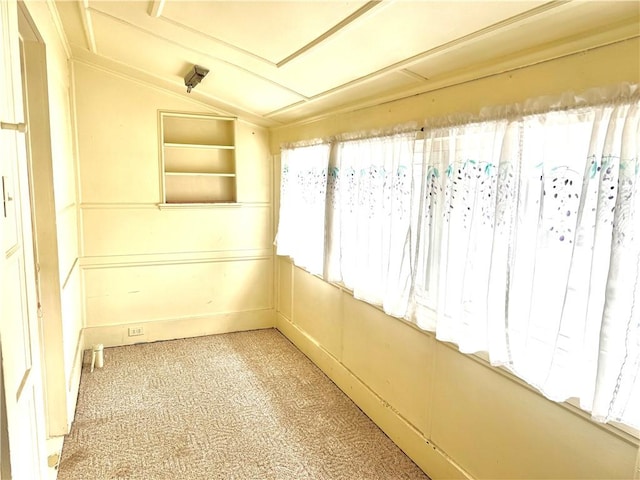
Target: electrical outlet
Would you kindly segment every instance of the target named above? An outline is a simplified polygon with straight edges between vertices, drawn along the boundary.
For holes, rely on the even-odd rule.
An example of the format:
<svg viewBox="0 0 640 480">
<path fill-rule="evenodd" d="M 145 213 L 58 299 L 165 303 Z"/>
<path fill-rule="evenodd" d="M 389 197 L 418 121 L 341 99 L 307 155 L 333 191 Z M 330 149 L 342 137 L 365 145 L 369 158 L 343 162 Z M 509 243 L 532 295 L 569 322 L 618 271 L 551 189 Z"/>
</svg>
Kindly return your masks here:
<svg viewBox="0 0 640 480">
<path fill-rule="evenodd" d="M 143 327 L 139 326 L 141 327 L 129 327 L 128 330 L 128 336 L 139 336 L 144 334 L 144 330 Z"/>
</svg>

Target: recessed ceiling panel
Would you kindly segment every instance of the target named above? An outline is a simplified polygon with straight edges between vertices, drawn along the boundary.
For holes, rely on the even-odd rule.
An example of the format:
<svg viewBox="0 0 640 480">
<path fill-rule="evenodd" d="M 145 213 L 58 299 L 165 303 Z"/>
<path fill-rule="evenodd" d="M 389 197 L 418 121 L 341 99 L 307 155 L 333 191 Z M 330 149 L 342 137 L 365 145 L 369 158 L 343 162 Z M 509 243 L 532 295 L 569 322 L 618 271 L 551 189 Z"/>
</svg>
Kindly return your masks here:
<svg viewBox="0 0 640 480">
<path fill-rule="evenodd" d="M 308 96 L 313 96 L 383 69 L 446 43 L 460 38 L 538 6 L 541 2 L 393 2 L 372 10 L 367 17 L 366 22 L 359 22 L 309 51 L 304 55 L 281 68 L 282 83 Z"/>
<path fill-rule="evenodd" d="M 143 35 L 149 35 L 172 42 L 177 45 L 181 45 L 186 49 L 198 52 L 212 58 L 222 59 L 263 76 L 278 69 L 270 62 L 199 31 L 174 22 L 162 17 L 157 18 L 149 15 L 149 2 L 131 2 L 117 0 L 119 1 L 91 1 L 89 11 L 93 15 L 99 15 L 108 16 L 138 30 Z"/>
<path fill-rule="evenodd" d="M 495 63 L 513 56 L 512 60 L 521 62 L 525 55 L 535 54 L 535 50 L 540 50 L 542 45 L 564 44 L 607 31 L 603 27 L 626 20 L 632 22 L 634 17 L 640 34 L 640 2 L 571 2 L 546 13 L 501 29 L 460 47 L 447 49 L 428 56 L 423 60 L 408 67 L 411 71 L 428 78 L 446 75 L 456 71 L 477 69 L 480 64 Z"/>
<path fill-rule="evenodd" d="M 390 0 L 380 2 L 325 0 L 265 1 L 123 0 L 55 0 L 74 57 L 173 91 L 182 92 L 184 75 L 192 64 L 201 64 L 212 71 L 194 91 L 199 100 L 231 112 L 244 112 L 248 118 L 261 119 L 266 126 L 276 121 L 292 121 L 415 94 L 627 39 L 639 35 L 639 1 L 576 1 Z M 94 32 L 97 53 L 91 55 L 87 39 Z M 153 5 L 162 6 L 159 18 L 150 14 Z"/>
<path fill-rule="evenodd" d="M 222 99 L 227 103 L 257 114 L 263 114 L 301 100 L 300 96 L 264 79 L 225 62 L 213 60 L 201 54 L 155 37 L 143 33 L 108 16 L 95 13 L 92 16 L 99 54 L 148 73 L 152 76 L 168 80 L 182 85 L 184 76 L 194 63 L 209 68 L 210 72 L 196 88 L 199 93 Z"/>
<path fill-rule="evenodd" d="M 301 103 L 291 108 L 269 114 L 268 117 L 283 123 L 291 122 L 298 118 L 311 115 L 315 111 L 332 111 L 342 108 L 348 108 L 356 103 L 360 104 L 365 103 L 369 100 L 373 104 L 379 102 L 380 98 L 393 93 L 417 86 L 425 82 L 416 76 L 414 77 L 397 72 L 390 72 L 363 83 L 358 83 L 350 87 L 344 88 L 332 93 L 318 97 L 307 102 Z"/>
<path fill-rule="evenodd" d="M 362 1 L 227 1 L 198 2 L 167 0 L 162 13 L 164 18 L 198 31 L 270 61 L 275 64 L 279 62 L 322 35 L 368 2 Z"/>
</svg>

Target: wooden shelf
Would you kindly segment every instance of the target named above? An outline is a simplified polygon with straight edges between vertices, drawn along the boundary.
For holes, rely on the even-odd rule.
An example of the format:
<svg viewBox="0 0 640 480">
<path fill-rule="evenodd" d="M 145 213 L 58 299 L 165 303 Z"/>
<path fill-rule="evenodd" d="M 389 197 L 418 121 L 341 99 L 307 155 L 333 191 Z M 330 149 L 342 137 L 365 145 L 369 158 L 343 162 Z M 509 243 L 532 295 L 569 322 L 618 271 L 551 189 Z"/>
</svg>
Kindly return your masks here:
<svg viewBox="0 0 640 480">
<path fill-rule="evenodd" d="M 164 148 L 182 148 L 189 149 L 193 148 L 204 149 L 223 149 L 234 150 L 236 146 L 230 145 L 216 145 L 202 144 L 180 143 L 163 143 Z"/>
<path fill-rule="evenodd" d="M 222 207 L 225 208 L 234 207 L 238 208 L 243 206 L 242 204 L 233 202 L 226 202 L 206 203 L 202 203 L 189 202 L 185 203 L 162 203 L 158 204 L 158 209 L 183 209 L 218 208 Z"/>
<path fill-rule="evenodd" d="M 236 203 L 235 139 L 236 121 L 235 117 L 223 117 L 211 115 L 168 112 L 159 112 L 161 165 L 161 183 L 162 197 L 159 205 L 189 205 L 232 204 Z"/>
<path fill-rule="evenodd" d="M 196 172 L 165 172 L 165 175 L 170 176 L 200 176 L 223 177 L 234 177 L 237 175 L 233 173 L 218 173 Z"/>
</svg>

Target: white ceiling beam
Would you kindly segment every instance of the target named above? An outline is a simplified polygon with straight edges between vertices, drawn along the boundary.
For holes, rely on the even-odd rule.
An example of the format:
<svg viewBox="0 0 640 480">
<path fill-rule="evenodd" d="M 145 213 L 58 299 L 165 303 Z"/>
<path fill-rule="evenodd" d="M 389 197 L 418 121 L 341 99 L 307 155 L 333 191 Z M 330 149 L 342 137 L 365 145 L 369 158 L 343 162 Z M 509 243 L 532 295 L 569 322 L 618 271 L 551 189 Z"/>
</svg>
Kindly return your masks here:
<svg viewBox="0 0 640 480">
<path fill-rule="evenodd" d="M 275 65 L 279 68 L 304 54 L 313 48 L 347 27 L 359 18 L 374 8 L 382 3 L 382 0 L 371 0 L 321 35 L 290 55 L 279 62 Z"/>
<path fill-rule="evenodd" d="M 82 0 L 82 4 L 80 7 L 81 11 L 81 15 L 83 26 L 85 33 L 89 49 L 93 54 L 97 53 L 97 48 L 95 36 L 89 5 L 89 0 Z"/>
<path fill-rule="evenodd" d="M 414 72 L 407 68 L 403 68 L 398 70 L 398 73 L 402 74 L 417 81 L 422 82 L 429 80 L 429 79 L 415 72 Z"/>
<path fill-rule="evenodd" d="M 224 58 L 211 55 L 207 50 L 201 50 L 184 44 L 143 27 L 129 22 L 121 18 L 112 15 L 95 7 L 92 12 L 100 17 L 102 16 L 120 24 L 126 26 L 163 42 L 174 46 L 208 58 L 214 63 L 223 63 L 227 65 L 268 83 L 303 99 L 308 99 L 305 95 L 287 86 L 264 75 L 259 73 L 254 69 L 249 69 L 244 67 L 239 63 L 235 63 L 224 59 Z M 203 36 L 219 43 L 223 42 L 207 35 L 201 34 Z M 259 57 L 253 56 L 272 66 L 275 64 Z M 185 29 L 190 29 L 189 27 L 180 25 Z M 160 20 L 167 20 L 165 17 Z M 170 24 L 174 22 L 169 20 Z M 244 52 L 250 55 L 250 52 Z M 194 30 L 195 33 L 200 33 Z M 225 44 L 231 47 L 231 45 Z"/>
<path fill-rule="evenodd" d="M 163 9 L 165 5 L 165 0 L 152 0 L 151 5 L 149 12 L 149 15 L 152 17 L 159 18 L 162 14 Z"/>
<path fill-rule="evenodd" d="M 66 35 L 64 29 L 58 10 L 55 4 L 54 0 L 45 0 L 55 27 L 62 44 L 66 54 L 67 58 L 71 58 L 71 49 L 70 44 Z"/>
</svg>

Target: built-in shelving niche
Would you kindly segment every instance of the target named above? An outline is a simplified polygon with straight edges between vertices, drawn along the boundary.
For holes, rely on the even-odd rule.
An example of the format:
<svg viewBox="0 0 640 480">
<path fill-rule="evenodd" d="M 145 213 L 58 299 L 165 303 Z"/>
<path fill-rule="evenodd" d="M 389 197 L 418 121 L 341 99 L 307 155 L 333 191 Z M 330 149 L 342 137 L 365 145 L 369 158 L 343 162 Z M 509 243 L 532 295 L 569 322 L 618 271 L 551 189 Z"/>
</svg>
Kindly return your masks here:
<svg viewBox="0 0 640 480">
<path fill-rule="evenodd" d="M 182 205 L 229 203 L 236 203 L 236 183 L 235 146 L 236 119 L 232 117 L 225 117 L 201 114 L 193 114 L 169 112 L 159 112 L 160 123 L 162 191 L 161 205 Z"/>
</svg>

